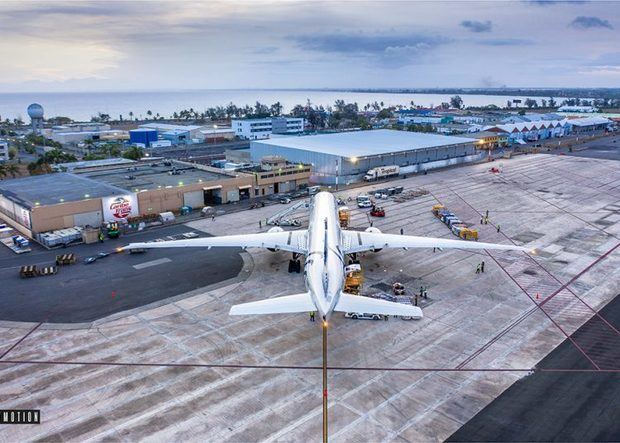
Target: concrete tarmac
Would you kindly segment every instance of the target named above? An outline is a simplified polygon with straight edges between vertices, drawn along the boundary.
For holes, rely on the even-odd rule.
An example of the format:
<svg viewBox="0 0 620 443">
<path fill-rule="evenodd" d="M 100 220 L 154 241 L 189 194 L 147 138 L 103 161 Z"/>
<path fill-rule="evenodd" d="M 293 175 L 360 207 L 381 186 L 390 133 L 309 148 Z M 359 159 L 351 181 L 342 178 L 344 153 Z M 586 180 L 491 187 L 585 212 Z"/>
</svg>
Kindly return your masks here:
<svg viewBox="0 0 620 443">
<path fill-rule="evenodd" d="M 0 320 L 26 322 L 67 323 L 79 323 L 90 322 L 123 311 L 133 309 L 236 277 L 242 268 L 243 262 L 238 248 L 225 248 L 209 251 L 203 248 L 162 249 L 150 250 L 143 254 L 115 253 L 115 248 L 136 241 L 147 241 L 192 231 L 184 226 L 172 226 L 144 232 L 92 245 L 81 245 L 48 251 L 38 246 L 33 253 L 17 255 L 3 247 L 0 264 L 0 279 L 3 293 L 0 299 Z M 19 277 L 19 266 L 36 263 L 39 267 L 53 264 L 56 255 L 72 252 L 79 256 L 76 264 L 60 267 L 57 275 L 24 279 Z M 96 254 L 101 251 L 110 252 L 110 255 L 87 265 L 83 262 L 86 257 Z"/>
<path fill-rule="evenodd" d="M 620 292 L 620 170 L 615 161 L 540 154 L 527 155 L 368 185 L 337 193 L 343 199 L 396 183 L 405 187 L 404 195 L 380 201 L 387 217 L 373 220 L 374 226 L 387 233 L 456 238 L 429 210 L 441 202 L 480 232 L 480 241 L 525 244 L 539 249 L 535 257 L 516 252 L 458 250 L 398 249 L 360 255 L 364 276 L 363 294 L 371 294 L 401 281 L 410 294 L 425 285 L 429 298 L 422 307 L 425 317 L 418 321 L 383 321 L 353 320 L 337 314 L 330 319 L 328 370 L 330 437 L 332 442 L 413 442 L 444 441 L 511 386 L 571 335 L 597 364 L 620 367 L 620 360 L 606 357 L 607 350 L 576 331 Z M 87 327 L 67 329 L 59 325 L 14 324 L 0 326 L 0 403 L 2 408 L 42 410 L 42 424 L 34 426 L 0 426 L 0 441 L 224 441 L 317 442 L 321 440 L 321 329 L 305 315 L 228 316 L 231 305 L 304 291 L 303 275 L 287 273 L 288 253 L 249 248 L 252 266 L 232 283 L 199 289 L 181 300 L 168 299 L 160 306 L 102 319 Z M 264 232 L 269 228 L 257 223 L 285 206 L 279 205 L 189 222 L 187 229 L 215 235 Z M 368 210 L 352 209 L 351 229 L 368 228 Z M 619 337 L 607 328 L 599 330 L 608 346 L 620 348 Z M 480 213 L 490 211 L 490 224 L 480 225 Z M 163 272 L 173 261 L 145 268 Z M 489 173 L 489 167 L 503 163 L 502 174 Z M 482 259 L 486 264 L 484 274 L 474 274 Z M 296 214 L 304 228 L 307 224 L 307 213 Z"/>
<path fill-rule="evenodd" d="M 587 373 L 575 372 L 537 372 L 518 381 L 451 436 L 447 442 L 466 442 L 489 441 L 502 442 L 525 441 L 575 441 L 620 442 L 620 373 L 600 372 Z M 592 365 L 568 338 L 536 366 L 545 369 L 591 369 Z M 599 313 L 616 328 L 620 328 L 620 297 L 616 297 Z M 593 328 L 591 319 L 572 336 L 586 333 Z M 611 349 L 607 352 L 617 359 L 618 349 Z"/>
</svg>

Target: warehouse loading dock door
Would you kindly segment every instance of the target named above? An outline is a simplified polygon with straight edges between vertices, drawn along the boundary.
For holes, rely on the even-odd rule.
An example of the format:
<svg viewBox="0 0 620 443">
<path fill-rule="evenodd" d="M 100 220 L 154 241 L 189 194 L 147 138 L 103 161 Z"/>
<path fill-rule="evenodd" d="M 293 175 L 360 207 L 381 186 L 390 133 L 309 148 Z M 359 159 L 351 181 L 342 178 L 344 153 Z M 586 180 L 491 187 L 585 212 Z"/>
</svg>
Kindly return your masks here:
<svg viewBox="0 0 620 443">
<path fill-rule="evenodd" d="M 204 206 L 205 206 L 204 191 L 194 191 L 190 192 L 186 192 L 183 196 L 184 200 L 184 205 L 194 208 L 198 208 Z"/>
<path fill-rule="evenodd" d="M 210 205 L 221 204 L 222 202 L 221 189 L 205 189 L 203 192 L 204 200 L 204 204 L 206 205 Z"/>
</svg>

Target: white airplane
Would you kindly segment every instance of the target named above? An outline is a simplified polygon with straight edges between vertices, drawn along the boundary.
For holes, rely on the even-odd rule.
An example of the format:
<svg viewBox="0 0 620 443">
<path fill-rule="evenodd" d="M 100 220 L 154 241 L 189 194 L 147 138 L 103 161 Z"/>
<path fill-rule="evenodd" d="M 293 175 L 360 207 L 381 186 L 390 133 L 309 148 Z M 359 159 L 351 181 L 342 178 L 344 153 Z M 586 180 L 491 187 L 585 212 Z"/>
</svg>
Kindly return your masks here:
<svg viewBox="0 0 620 443">
<path fill-rule="evenodd" d="M 418 307 L 350 294 L 343 293 L 345 255 L 366 251 L 378 251 L 384 248 L 460 248 L 529 251 L 526 247 L 498 244 L 390 234 L 383 233 L 375 227 L 369 227 L 363 232 L 344 230 L 339 226 L 336 198 L 329 192 L 318 192 L 311 201 L 309 225 L 307 230 L 285 231 L 279 227 L 273 227 L 266 233 L 250 234 L 156 242 L 133 243 L 121 248 L 125 250 L 137 248 L 200 247 L 240 247 L 244 249 L 250 247 L 260 247 L 275 251 L 288 251 L 306 256 L 304 274 L 307 292 L 231 306 L 230 315 L 290 313 L 317 311 L 325 321 L 334 312 L 356 312 L 374 314 L 407 316 L 422 318 L 422 310 Z"/>
</svg>

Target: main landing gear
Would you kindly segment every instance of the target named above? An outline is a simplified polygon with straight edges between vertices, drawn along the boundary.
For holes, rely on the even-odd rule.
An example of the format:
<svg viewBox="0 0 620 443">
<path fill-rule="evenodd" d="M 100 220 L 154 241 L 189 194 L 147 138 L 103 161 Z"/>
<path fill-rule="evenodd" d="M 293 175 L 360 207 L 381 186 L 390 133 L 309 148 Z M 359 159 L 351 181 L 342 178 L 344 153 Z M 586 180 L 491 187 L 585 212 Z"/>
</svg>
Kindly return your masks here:
<svg viewBox="0 0 620 443">
<path fill-rule="evenodd" d="M 301 271 L 301 262 L 299 259 L 299 254 L 295 253 L 293 253 L 293 257 L 290 261 L 289 259 L 288 272 L 291 273 L 300 273 Z"/>
</svg>

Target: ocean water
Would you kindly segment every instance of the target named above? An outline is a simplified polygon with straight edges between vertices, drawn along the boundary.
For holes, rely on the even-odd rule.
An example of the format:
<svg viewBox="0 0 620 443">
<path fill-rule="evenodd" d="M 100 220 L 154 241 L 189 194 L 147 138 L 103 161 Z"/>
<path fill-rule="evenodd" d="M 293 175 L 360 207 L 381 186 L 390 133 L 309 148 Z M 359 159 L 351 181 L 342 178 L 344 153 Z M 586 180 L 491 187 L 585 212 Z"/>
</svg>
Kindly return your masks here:
<svg viewBox="0 0 620 443">
<path fill-rule="evenodd" d="M 66 116 L 78 121 L 87 121 L 99 112 L 106 113 L 116 120 L 122 114 L 124 119 L 129 119 L 129 112 L 133 112 L 135 118 L 146 118 L 148 109 L 165 117 L 171 116 L 173 112 L 191 108 L 200 113 L 209 107 L 227 104 L 231 102 L 238 106 L 252 105 L 257 101 L 269 105 L 279 101 L 284 107 L 285 113 L 297 104 L 305 104 L 308 99 L 314 104 L 326 106 L 331 105 L 339 98 L 347 102 L 357 102 L 362 108 L 366 103 L 384 102 L 385 106 L 398 105 L 410 106 L 412 100 L 416 105 L 429 106 L 449 101 L 450 95 L 430 94 L 375 93 L 297 90 L 184 90 L 183 91 L 97 92 L 53 93 L 0 93 L 0 116 L 3 120 L 21 117 L 25 122 L 29 121 L 26 110 L 28 105 L 36 102 L 44 107 L 46 118 L 57 116 Z M 493 104 L 504 107 L 508 100 L 526 98 L 514 96 L 468 95 L 460 94 L 466 106 L 481 106 Z"/>
</svg>

